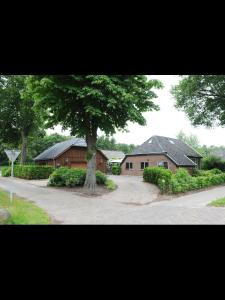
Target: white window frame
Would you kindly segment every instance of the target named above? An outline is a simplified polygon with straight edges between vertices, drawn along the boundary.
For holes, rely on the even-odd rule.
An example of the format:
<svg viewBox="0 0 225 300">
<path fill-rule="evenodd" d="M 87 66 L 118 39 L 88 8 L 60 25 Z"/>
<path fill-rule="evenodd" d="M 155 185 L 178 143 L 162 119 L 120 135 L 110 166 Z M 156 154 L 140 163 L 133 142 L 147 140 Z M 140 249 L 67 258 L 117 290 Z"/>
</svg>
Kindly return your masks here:
<svg viewBox="0 0 225 300">
<path fill-rule="evenodd" d="M 158 167 L 163 167 L 164 167 L 166 170 L 167 169 L 169 169 L 169 163 L 166 161 L 162 161 L 158 162 Z M 162 164 L 167 163 L 167 168 L 166 168 L 163 166 L 165 165 L 161 166 L 163 165 L 160 165 L 160 162 Z"/>
<path fill-rule="evenodd" d="M 128 163 L 129 164 L 129 168 L 125 167 L 127 168 L 125 169 L 129 171 L 134 169 L 134 165 L 133 162 L 126 162 L 126 167 Z M 130 168 L 130 167 L 132 163 L 132 168 Z"/>
</svg>

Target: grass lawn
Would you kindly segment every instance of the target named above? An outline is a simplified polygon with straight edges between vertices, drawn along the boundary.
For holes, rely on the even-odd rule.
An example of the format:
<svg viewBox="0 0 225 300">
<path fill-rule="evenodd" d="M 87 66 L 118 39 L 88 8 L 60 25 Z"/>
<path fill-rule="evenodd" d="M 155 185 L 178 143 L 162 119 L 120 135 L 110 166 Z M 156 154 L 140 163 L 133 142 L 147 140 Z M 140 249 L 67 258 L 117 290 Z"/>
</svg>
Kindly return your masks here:
<svg viewBox="0 0 225 300">
<path fill-rule="evenodd" d="M 209 205 L 209 206 L 220 207 L 225 207 L 225 198 L 221 198 L 223 199 L 218 199 L 214 201 L 212 201 Z"/>
<path fill-rule="evenodd" d="M 0 191 L 0 209 L 7 209 L 10 213 L 12 217 L 10 219 L 7 223 L 7 225 L 9 224 L 22 225 L 38 225 L 51 224 L 50 219 L 46 212 L 42 209 L 38 207 L 34 204 L 28 201 L 26 201 L 17 197 L 13 197 L 12 203 L 11 204 L 10 198 L 10 194 L 1 190 Z"/>
</svg>

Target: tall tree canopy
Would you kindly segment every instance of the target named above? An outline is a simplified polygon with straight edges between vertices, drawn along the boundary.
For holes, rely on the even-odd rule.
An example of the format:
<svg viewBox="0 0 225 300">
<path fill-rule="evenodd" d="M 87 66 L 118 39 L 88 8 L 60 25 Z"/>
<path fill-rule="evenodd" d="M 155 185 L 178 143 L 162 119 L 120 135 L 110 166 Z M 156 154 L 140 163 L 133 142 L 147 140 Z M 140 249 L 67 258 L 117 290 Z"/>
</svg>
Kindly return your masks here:
<svg viewBox="0 0 225 300">
<path fill-rule="evenodd" d="M 31 98 L 27 96 L 22 98 L 22 94 L 25 89 L 25 80 L 26 76 L 18 75 L 0 75 L 0 136 L 4 143 L 12 143 L 17 145 L 20 143 L 22 144 L 21 163 L 23 163 L 26 161 L 27 151 L 27 142 L 29 134 L 37 127 L 37 117 L 33 108 L 34 102 Z"/>
<path fill-rule="evenodd" d="M 160 108 L 150 100 L 157 97 L 152 88 L 161 88 L 162 84 L 156 80 L 148 80 L 146 76 L 142 75 L 50 75 L 48 76 L 29 76 L 27 82 L 27 89 L 28 93 L 32 94 L 36 102 L 37 107 L 44 112 L 48 126 L 52 127 L 57 124 L 61 124 L 64 129 L 71 129 L 71 135 L 77 135 L 86 137 L 88 152 L 87 158 L 88 162 L 88 166 L 85 186 L 94 191 L 96 182 L 95 174 L 96 164 L 96 152 L 97 130 L 100 129 L 108 135 L 114 134 L 116 129 L 123 130 L 127 125 L 128 121 L 139 123 L 141 125 L 145 125 L 146 121 L 142 113 L 152 110 L 157 110 Z"/>
<path fill-rule="evenodd" d="M 225 75 L 191 75 L 187 76 L 182 76 L 182 80 L 180 81 L 178 85 L 172 88 L 172 93 L 176 100 L 176 107 L 184 111 L 187 115 L 191 121 L 193 125 L 205 125 L 209 127 L 213 125 L 225 125 Z"/>
</svg>

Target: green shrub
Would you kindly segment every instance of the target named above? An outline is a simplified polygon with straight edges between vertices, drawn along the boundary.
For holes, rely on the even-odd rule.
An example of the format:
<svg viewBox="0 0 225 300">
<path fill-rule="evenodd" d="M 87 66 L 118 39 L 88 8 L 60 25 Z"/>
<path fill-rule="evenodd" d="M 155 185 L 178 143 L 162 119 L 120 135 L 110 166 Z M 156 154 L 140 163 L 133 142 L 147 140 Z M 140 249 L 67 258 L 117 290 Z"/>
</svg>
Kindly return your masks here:
<svg viewBox="0 0 225 300">
<path fill-rule="evenodd" d="M 195 177 L 190 175 L 188 171 L 183 168 L 179 168 L 175 174 L 164 172 L 169 170 L 156 167 L 152 168 L 146 168 L 144 171 L 144 180 L 158 185 L 162 193 L 169 192 L 176 194 L 177 193 L 181 193 L 186 192 L 192 190 L 196 190 L 207 187 L 211 186 L 218 185 L 225 183 L 225 173 L 224 173 L 217 169 L 214 169 L 206 171 L 200 171 L 196 170 L 194 173 Z"/>
<path fill-rule="evenodd" d="M 112 174 L 115 175 L 120 175 L 121 173 L 121 166 L 119 165 L 113 165 L 111 171 L 112 169 Z"/>
<path fill-rule="evenodd" d="M 4 177 L 10 177 L 11 175 L 11 167 L 2 167 L 1 170 L 3 178 Z"/>
<path fill-rule="evenodd" d="M 76 168 L 72 169 L 66 168 L 61 167 L 61 168 L 55 170 L 51 175 L 49 179 L 48 185 L 51 186 L 61 187 L 65 186 L 70 187 L 80 186 L 84 185 L 86 176 L 86 170 L 84 169 L 80 169 Z M 99 171 L 96 171 L 96 178 L 97 184 L 101 185 L 105 185 L 107 181 L 107 176 L 103 173 Z"/>
<path fill-rule="evenodd" d="M 57 169 L 51 174 L 51 175 L 49 179 L 48 185 L 51 186 L 63 187 L 64 186 L 71 187 L 80 186 L 84 184 L 86 175 L 86 170 L 84 169 L 71 169 L 62 167 Z"/>
<path fill-rule="evenodd" d="M 55 169 L 51 166 L 47 166 L 31 165 L 15 165 L 14 168 L 14 176 L 19 178 L 31 180 L 34 179 L 48 179 L 54 170 Z M 2 176 L 6 177 L 11 176 L 11 167 L 6 167 L 2 168 Z"/>
<path fill-rule="evenodd" d="M 116 185 L 113 181 L 108 179 L 108 181 L 107 179 L 105 186 L 106 184 L 107 189 L 111 190 L 115 190 L 116 189 Z"/>
<path fill-rule="evenodd" d="M 206 170 L 194 170 L 192 175 L 193 177 L 204 176 L 208 176 L 220 174 L 224 173 L 220 170 L 215 168 L 216 169 Z"/>
<path fill-rule="evenodd" d="M 164 192 L 168 191 L 170 188 L 170 183 L 172 175 L 172 172 L 162 167 L 149 167 L 144 169 L 143 176 L 145 182 L 149 182 L 158 185 L 161 191 Z"/>
<path fill-rule="evenodd" d="M 219 157 L 215 156 L 209 156 L 205 158 L 204 158 L 202 162 L 202 167 L 204 170 L 208 170 L 215 169 L 215 168 L 221 170 L 223 172 L 225 172 L 225 161 Z"/>
<path fill-rule="evenodd" d="M 107 180 L 107 176 L 103 173 L 100 171 L 96 171 L 96 178 L 97 184 L 101 185 L 105 185 Z"/>
</svg>

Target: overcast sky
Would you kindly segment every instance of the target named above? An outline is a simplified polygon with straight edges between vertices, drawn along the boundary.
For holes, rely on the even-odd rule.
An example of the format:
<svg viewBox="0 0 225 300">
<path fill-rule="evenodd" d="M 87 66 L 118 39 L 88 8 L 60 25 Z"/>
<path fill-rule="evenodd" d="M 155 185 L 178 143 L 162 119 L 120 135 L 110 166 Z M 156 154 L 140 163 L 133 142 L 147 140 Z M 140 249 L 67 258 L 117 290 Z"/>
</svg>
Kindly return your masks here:
<svg viewBox="0 0 225 300">
<path fill-rule="evenodd" d="M 147 121 L 147 125 L 143 127 L 136 124 L 129 123 L 128 128 L 129 132 L 127 133 L 117 132 L 114 136 L 117 142 L 139 145 L 146 141 L 149 138 L 154 135 L 166 136 L 168 137 L 175 138 L 179 131 L 181 130 L 187 134 L 196 134 L 198 137 L 201 144 L 209 145 L 225 145 L 225 128 L 218 127 L 213 129 L 207 129 L 203 126 L 195 128 L 192 126 L 189 120 L 184 113 L 174 108 L 175 101 L 170 93 L 171 87 L 179 81 L 179 77 L 174 75 L 150 75 L 149 79 L 158 79 L 162 81 L 164 85 L 164 89 L 155 91 L 159 97 L 154 100 L 160 107 L 160 111 L 156 112 L 149 112 L 144 114 Z M 58 125 L 54 130 L 50 130 L 49 133 L 55 132 L 62 133 Z M 67 131 L 62 134 L 69 134 Z"/>
</svg>

